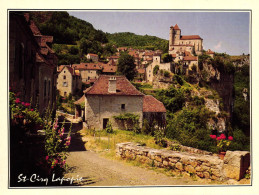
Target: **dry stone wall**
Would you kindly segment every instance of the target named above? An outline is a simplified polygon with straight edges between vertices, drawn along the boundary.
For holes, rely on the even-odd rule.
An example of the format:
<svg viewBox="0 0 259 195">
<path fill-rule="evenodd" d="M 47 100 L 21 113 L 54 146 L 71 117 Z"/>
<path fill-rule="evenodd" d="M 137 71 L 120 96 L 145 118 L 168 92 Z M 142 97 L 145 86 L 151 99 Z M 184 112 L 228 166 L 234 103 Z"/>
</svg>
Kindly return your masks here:
<svg viewBox="0 0 259 195">
<path fill-rule="evenodd" d="M 240 161 L 243 157 L 242 156 L 249 154 L 248 152 L 240 154 L 238 150 L 233 156 L 231 151 L 228 151 L 228 156 L 234 157 L 237 159 L 227 160 L 226 157 L 224 161 L 217 156 L 212 155 L 196 154 L 185 152 L 173 151 L 164 149 L 160 150 L 138 145 L 139 144 L 128 142 L 126 143 L 121 143 L 117 144 L 116 152 L 117 156 L 119 156 L 124 159 L 129 159 L 138 161 L 144 163 L 148 164 L 152 166 L 163 168 L 167 168 L 175 173 L 186 174 L 190 176 L 194 176 L 195 175 L 201 178 L 204 178 L 221 181 L 229 178 L 238 180 L 241 179 L 239 172 L 240 172 L 239 166 L 246 170 L 248 167 L 244 166 L 244 163 L 240 165 L 239 163 L 245 161 L 244 159 Z M 235 168 L 234 173 L 226 170 L 226 168 L 229 170 L 232 164 L 235 164 L 236 170 Z M 228 165 L 228 161 L 232 162 Z M 226 176 L 226 171 L 228 173 Z"/>
</svg>

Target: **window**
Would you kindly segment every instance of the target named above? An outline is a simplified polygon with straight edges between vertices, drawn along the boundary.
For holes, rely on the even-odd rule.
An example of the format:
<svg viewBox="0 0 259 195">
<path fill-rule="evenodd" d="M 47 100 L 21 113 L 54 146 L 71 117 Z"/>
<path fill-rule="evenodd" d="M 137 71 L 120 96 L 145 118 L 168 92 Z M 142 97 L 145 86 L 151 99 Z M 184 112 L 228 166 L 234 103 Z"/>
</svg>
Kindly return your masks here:
<svg viewBox="0 0 259 195">
<path fill-rule="evenodd" d="M 63 72 L 66 73 L 66 71 Z"/>
<path fill-rule="evenodd" d="M 125 104 L 121 104 L 121 109 L 124 110 L 125 110 Z"/>
<path fill-rule="evenodd" d="M 66 78 L 66 76 L 63 76 L 64 81 Z"/>
<path fill-rule="evenodd" d="M 64 92 L 64 96 L 66 97 L 67 93 L 68 92 Z"/>
<path fill-rule="evenodd" d="M 68 87 L 68 83 L 67 82 L 63 82 L 63 87 Z"/>
<path fill-rule="evenodd" d="M 44 97 L 46 96 L 47 88 L 46 90 L 47 86 L 47 82 L 48 81 L 44 80 Z"/>
</svg>

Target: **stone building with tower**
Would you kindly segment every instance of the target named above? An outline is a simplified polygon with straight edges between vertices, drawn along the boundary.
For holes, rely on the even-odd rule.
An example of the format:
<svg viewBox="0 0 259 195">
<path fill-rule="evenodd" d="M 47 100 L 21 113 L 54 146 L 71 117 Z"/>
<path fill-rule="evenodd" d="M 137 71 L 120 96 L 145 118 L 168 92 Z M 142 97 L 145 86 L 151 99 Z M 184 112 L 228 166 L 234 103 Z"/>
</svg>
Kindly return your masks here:
<svg viewBox="0 0 259 195">
<path fill-rule="evenodd" d="M 199 55 L 203 54 L 202 53 L 203 47 L 203 39 L 198 35 L 181 35 L 181 30 L 177 24 L 175 26 L 171 26 L 170 28 L 169 43 L 169 54 L 178 54 L 180 55 L 184 53 L 184 51 L 187 51 L 194 55 L 194 54 Z"/>
</svg>

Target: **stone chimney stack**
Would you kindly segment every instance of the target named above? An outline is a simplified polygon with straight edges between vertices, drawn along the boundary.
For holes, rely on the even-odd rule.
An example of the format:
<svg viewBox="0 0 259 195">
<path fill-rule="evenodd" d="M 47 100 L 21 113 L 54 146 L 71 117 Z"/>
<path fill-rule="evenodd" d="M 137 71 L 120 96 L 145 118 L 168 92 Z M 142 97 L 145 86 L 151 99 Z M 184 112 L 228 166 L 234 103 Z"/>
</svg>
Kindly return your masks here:
<svg viewBox="0 0 259 195">
<path fill-rule="evenodd" d="M 116 77 L 110 77 L 109 79 L 108 88 L 108 92 L 111 93 L 116 93 Z"/>
</svg>

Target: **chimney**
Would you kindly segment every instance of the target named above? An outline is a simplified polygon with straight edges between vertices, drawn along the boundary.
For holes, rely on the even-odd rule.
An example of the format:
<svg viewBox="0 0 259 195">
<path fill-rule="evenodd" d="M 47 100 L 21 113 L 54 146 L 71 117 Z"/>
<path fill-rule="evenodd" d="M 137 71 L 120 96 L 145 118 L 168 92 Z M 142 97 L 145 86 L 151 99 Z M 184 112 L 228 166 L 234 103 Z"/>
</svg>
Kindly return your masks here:
<svg viewBox="0 0 259 195">
<path fill-rule="evenodd" d="M 108 92 L 111 93 L 116 93 L 116 77 L 110 77 L 109 79 L 108 88 Z"/>
</svg>

